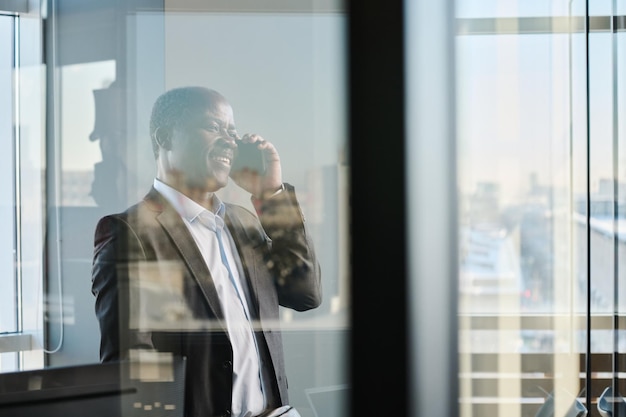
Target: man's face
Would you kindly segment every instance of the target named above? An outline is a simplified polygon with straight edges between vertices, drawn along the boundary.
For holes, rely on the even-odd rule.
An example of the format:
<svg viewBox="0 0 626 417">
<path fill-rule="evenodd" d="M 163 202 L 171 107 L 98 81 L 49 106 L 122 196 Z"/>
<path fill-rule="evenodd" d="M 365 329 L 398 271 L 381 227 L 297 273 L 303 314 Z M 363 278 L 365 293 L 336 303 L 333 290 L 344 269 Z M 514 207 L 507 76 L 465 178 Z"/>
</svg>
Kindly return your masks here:
<svg viewBox="0 0 626 417">
<path fill-rule="evenodd" d="M 236 133 L 232 108 L 224 99 L 214 99 L 210 104 L 190 114 L 186 123 L 179 127 L 174 128 L 172 132 L 171 149 L 168 155 L 170 168 L 173 172 L 186 186 L 209 192 L 214 192 L 227 185 L 234 154 Z"/>
</svg>

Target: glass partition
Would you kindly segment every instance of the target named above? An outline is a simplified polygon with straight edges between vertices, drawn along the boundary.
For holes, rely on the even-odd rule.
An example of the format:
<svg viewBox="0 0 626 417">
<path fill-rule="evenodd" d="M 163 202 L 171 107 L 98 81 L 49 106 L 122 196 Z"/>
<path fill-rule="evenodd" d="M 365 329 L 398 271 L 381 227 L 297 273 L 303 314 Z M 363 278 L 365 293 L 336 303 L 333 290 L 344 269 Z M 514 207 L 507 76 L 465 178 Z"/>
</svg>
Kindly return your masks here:
<svg viewBox="0 0 626 417">
<path fill-rule="evenodd" d="M 157 376 L 170 354 L 186 356 L 188 375 L 206 373 L 204 392 L 185 399 L 186 406 L 195 407 L 206 398 L 213 403 L 203 411 L 211 415 L 231 410 L 231 404 L 221 404 L 229 386 L 220 379 L 224 372 L 238 395 L 247 395 L 239 386 L 249 363 L 240 358 L 234 329 L 218 332 L 234 307 L 250 321 L 246 351 L 258 360 L 258 381 L 265 406 L 290 404 L 304 417 L 343 416 L 349 411 L 348 351 L 350 296 L 347 119 L 347 64 L 346 13 L 341 2 L 299 2 L 292 4 L 252 5 L 244 0 L 217 5 L 194 1 L 75 2 L 42 1 L 36 13 L 42 31 L 39 67 L 14 72 L 0 60 L 0 81 L 10 86 L 11 76 L 21 76 L 30 96 L 39 95 L 24 120 L 43 110 L 48 118 L 43 125 L 33 124 L 30 134 L 45 133 L 45 141 L 29 143 L 23 154 L 42 158 L 35 163 L 39 182 L 24 189 L 22 203 L 29 216 L 21 221 L 38 220 L 40 236 L 32 235 L 32 225 L 21 231 L 28 235 L 23 251 L 30 276 L 36 273 L 40 280 L 25 283 L 32 302 L 22 311 L 28 329 L 43 330 L 23 345 L 15 345 L 13 356 L 26 357 L 36 351 L 40 359 L 25 363 L 14 361 L 8 371 L 32 369 L 46 388 L 46 378 L 56 378 L 61 368 L 76 369 L 76 384 L 91 370 L 110 382 L 112 368 L 93 367 L 102 361 L 135 360 L 143 364 L 140 369 L 130 368 L 131 380 L 166 382 L 180 377 L 178 367 Z M 117 227 L 102 218 L 123 212 L 134 204 L 174 213 L 177 199 L 160 187 L 159 205 L 151 206 L 160 182 L 196 202 L 173 177 L 193 164 L 180 162 L 174 170 L 165 166 L 173 160 L 154 155 L 155 146 L 165 155 L 172 148 L 162 141 L 182 133 L 183 125 L 169 121 L 181 107 L 171 106 L 160 117 L 161 129 L 151 129 L 153 107 L 158 97 L 170 90 L 192 86 L 215 90 L 216 107 L 228 102 L 229 124 L 225 138 L 219 130 L 219 154 L 207 154 L 205 163 L 217 171 L 231 165 L 246 134 L 256 133 L 274 146 L 280 159 L 280 171 L 271 148 L 264 153 L 270 177 L 256 189 L 227 177 L 215 190 L 211 202 L 212 218 L 223 221 L 228 232 L 219 232 L 220 256 L 213 259 L 194 230 L 193 219 L 180 217 L 174 228 L 160 217 L 162 238 L 151 248 L 143 242 L 138 253 L 128 248 L 148 235 L 113 235 Z M 1 303 L 0 333 L 13 330 L 21 310 L 12 303 Z M 150 334 L 119 355 L 100 343 L 103 338 L 143 337 Z M 10 225 L 21 225 L 14 215 L 16 190 L 6 181 L 7 215 L 2 218 Z M 31 179 L 30 167 L 0 164 L 11 175 Z M 12 48 L 11 25 L 0 25 L 0 40 Z M 114 263 L 112 282 L 97 274 Z M 8 162 L 15 163 L 13 141 L 6 141 Z M 13 125 L 0 119 L 0 130 L 11 136 Z M 187 123 L 194 111 L 191 107 L 176 116 Z M 139 405 L 145 410 L 168 405 L 155 401 Z M 237 304 L 224 298 L 222 291 L 235 291 Z M 107 313 L 120 327 L 105 328 Z M 12 262 L 0 262 L 0 267 L 15 272 Z M 210 137 L 209 127 L 202 125 L 203 137 Z M 170 344 L 172 334 L 179 334 L 178 344 Z M 211 348 L 195 355 L 196 349 L 210 344 Z M 13 247 L 14 237 L 7 235 L 7 247 Z M 218 258 L 222 267 L 208 267 Z M 0 395 L 0 406 L 6 405 L 7 397 Z M 35 83 L 44 73 L 46 83 Z M 236 122 L 237 140 L 231 134 Z M 50 374 L 35 373 L 50 368 Z"/>
<path fill-rule="evenodd" d="M 551 406 L 555 415 L 563 416 L 570 409 L 595 407 L 586 403 L 587 299 L 587 245 L 585 209 L 587 201 L 587 105 L 587 52 L 601 54 L 602 50 L 586 42 L 584 2 L 482 2 L 458 1 L 457 6 L 458 30 L 456 48 L 459 196 L 459 283 L 461 416 L 495 415 L 522 416 L 544 415 Z M 599 136 L 607 124 L 592 117 L 592 137 Z M 611 78 L 591 72 L 593 80 L 610 86 Z M 612 253 L 608 251 L 605 265 L 612 265 Z M 607 114 L 603 109 L 594 114 Z"/>
<path fill-rule="evenodd" d="M 461 313 L 462 402 L 464 415 L 495 413 L 511 415 L 543 415 L 554 407 L 554 415 L 616 415 L 623 402 L 623 248 L 622 225 L 624 215 L 623 104 L 623 2 L 498 2 L 488 3 L 458 2 L 457 79 L 459 83 L 458 103 L 461 213 L 460 305 Z"/>
<path fill-rule="evenodd" d="M 1 176 L 0 186 L 1 202 L 0 206 L 2 230 L 0 264 L 2 278 L 0 286 L 0 372 L 8 372 L 43 365 L 42 355 L 44 298 L 42 269 L 44 261 L 42 257 L 44 233 L 43 181 L 45 165 L 43 153 L 43 142 L 44 110 L 42 92 L 44 85 L 44 71 L 41 62 L 40 22 L 37 13 L 28 13 L 23 4 L 14 3 L 15 10 L 0 10 L 0 89 L 3 93 L 0 100 Z"/>
<path fill-rule="evenodd" d="M 8 278 L 3 280 L 1 289 L 2 299 L 0 310 L 0 333 L 17 331 L 17 327 L 16 288 L 15 272 L 13 267 L 15 252 L 15 208 L 12 203 L 15 192 L 15 139 L 13 131 L 14 119 L 13 71 L 16 52 L 14 47 L 15 41 L 14 16 L 0 16 L 0 41 L 2 45 L 0 59 L 0 82 L 3 90 L 9 94 L 3 94 L 0 104 L 0 135 L 2 139 L 3 148 L 1 165 L 3 170 L 2 177 L 8 179 L 2 182 L 0 190 L 3 202 L 1 207 L 3 223 L 2 228 L 7 231 L 4 235 L 0 244 L 2 248 L 1 252 L 3 257 L 0 261 L 3 276 Z"/>
</svg>

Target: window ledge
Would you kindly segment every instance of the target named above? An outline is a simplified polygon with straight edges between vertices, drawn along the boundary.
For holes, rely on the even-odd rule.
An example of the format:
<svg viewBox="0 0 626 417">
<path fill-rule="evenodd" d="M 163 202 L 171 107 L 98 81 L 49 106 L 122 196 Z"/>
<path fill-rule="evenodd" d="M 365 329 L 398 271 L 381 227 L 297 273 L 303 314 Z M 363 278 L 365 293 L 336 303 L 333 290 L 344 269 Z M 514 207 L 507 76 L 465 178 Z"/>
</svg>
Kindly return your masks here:
<svg viewBox="0 0 626 417">
<path fill-rule="evenodd" d="M 12 334 L 0 334 L 0 353 L 27 351 L 32 350 L 33 343 L 32 342 L 32 337 L 30 334 L 18 333 Z"/>
</svg>

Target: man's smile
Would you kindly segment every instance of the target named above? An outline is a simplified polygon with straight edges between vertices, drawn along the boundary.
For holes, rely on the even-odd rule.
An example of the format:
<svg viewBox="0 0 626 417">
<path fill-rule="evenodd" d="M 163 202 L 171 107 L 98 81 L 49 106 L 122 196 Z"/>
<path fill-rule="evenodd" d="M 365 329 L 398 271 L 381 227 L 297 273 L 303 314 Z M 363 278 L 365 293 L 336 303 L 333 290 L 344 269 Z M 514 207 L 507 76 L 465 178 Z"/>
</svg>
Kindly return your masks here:
<svg viewBox="0 0 626 417">
<path fill-rule="evenodd" d="M 209 155 L 210 160 L 229 167 L 231 166 L 233 158 L 233 151 L 226 149 L 219 149 L 212 151 Z"/>
</svg>

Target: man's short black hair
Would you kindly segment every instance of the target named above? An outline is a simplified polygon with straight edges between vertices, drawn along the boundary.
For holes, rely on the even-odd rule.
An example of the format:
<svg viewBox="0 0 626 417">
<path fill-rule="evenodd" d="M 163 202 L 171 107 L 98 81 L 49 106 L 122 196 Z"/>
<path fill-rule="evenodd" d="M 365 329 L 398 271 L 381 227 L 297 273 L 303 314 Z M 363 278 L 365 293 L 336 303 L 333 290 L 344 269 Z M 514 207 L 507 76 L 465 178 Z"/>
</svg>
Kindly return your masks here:
<svg viewBox="0 0 626 417">
<path fill-rule="evenodd" d="M 193 86 L 175 88 L 167 91 L 157 98 L 153 106 L 150 121 L 150 135 L 155 158 L 157 158 L 159 153 L 159 146 L 154 133 L 160 128 L 165 128 L 172 129 L 185 123 L 188 119 L 189 115 L 200 109 L 205 108 L 220 99 L 225 100 L 221 94 L 214 90 L 205 87 Z"/>
</svg>

